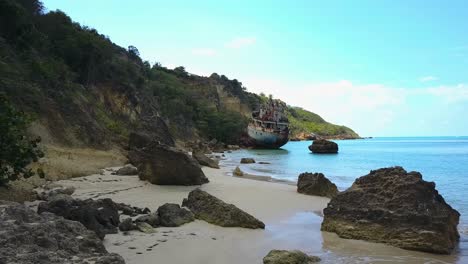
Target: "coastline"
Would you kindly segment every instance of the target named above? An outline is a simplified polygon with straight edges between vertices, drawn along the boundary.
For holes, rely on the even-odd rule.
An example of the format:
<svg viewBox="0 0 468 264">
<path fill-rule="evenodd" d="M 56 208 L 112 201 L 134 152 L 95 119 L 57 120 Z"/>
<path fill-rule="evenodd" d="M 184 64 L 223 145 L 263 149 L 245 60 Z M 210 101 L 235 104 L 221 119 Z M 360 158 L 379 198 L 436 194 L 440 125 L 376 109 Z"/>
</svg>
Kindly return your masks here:
<svg viewBox="0 0 468 264">
<path fill-rule="evenodd" d="M 263 221 L 266 225 L 265 230 L 254 230 L 239 228 L 225 228 L 209 224 L 200 220 L 175 228 L 159 227 L 156 233 L 149 234 L 133 231 L 126 235 L 122 233 L 107 235 L 104 242 L 108 251 L 120 254 L 129 263 L 154 263 L 155 258 L 162 263 L 261 263 L 264 256 L 272 249 L 297 249 L 322 258 L 322 263 L 354 263 L 359 262 L 374 263 L 389 262 L 416 263 L 426 262 L 437 263 L 455 263 L 458 257 L 454 255 L 444 256 L 404 250 L 385 245 L 361 241 L 341 239 L 334 234 L 320 231 L 320 226 L 322 221 L 321 212 L 328 202 L 328 198 L 298 194 L 295 186 L 282 183 L 227 176 L 230 171 L 225 167 L 214 169 L 203 167 L 203 171 L 211 182 L 203 185 L 200 188 L 227 202 L 235 205 Z M 103 175 L 93 175 L 60 181 L 59 184 L 76 187 L 76 191 L 73 196 L 77 198 L 110 198 L 117 202 L 121 202 L 140 207 L 147 207 L 152 210 L 165 203 L 180 203 L 196 186 L 158 186 L 139 180 L 137 176 L 121 176 L 111 175 L 109 170 Z"/>
</svg>

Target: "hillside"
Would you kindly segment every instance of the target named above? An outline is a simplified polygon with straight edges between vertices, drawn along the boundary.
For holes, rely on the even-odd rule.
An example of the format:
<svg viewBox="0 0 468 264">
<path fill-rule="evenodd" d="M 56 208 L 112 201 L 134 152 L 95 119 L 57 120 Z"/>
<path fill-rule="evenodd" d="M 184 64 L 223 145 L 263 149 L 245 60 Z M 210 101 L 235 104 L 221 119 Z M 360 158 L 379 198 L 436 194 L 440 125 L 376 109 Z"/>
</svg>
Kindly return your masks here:
<svg viewBox="0 0 468 264">
<path fill-rule="evenodd" d="M 43 12 L 43 5 L 37 0 L 0 0 L 0 89 L 17 107 L 34 116 L 36 121 L 30 129 L 33 134 L 41 136 L 44 144 L 57 146 L 102 149 L 125 146 L 129 133 L 136 130 L 145 132 L 168 144 L 183 144 L 187 141 L 216 139 L 226 143 L 237 143 L 245 130 L 248 115 L 263 98 L 247 91 L 240 81 L 215 73 L 207 78 L 187 73 L 183 67 L 168 69 L 157 63 L 153 65 L 141 59 L 137 48 L 132 46 L 125 49 L 115 44 L 106 36 L 72 21 L 66 14 L 60 11 Z M 289 110 L 293 133 L 305 132 L 328 136 L 338 136 L 342 134 L 358 135 L 348 128 L 329 124 L 317 115 L 292 106 Z"/>
</svg>

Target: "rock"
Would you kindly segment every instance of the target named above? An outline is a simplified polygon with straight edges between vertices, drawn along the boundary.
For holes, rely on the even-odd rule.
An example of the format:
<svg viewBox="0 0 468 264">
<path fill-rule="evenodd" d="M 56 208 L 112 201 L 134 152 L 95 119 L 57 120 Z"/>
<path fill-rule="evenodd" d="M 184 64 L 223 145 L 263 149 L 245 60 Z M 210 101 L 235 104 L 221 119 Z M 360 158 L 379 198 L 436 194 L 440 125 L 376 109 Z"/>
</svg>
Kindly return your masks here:
<svg viewBox="0 0 468 264">
<path fill-rule="evenodd" d="M 90 199 L 84 200 L 74 199 L 67 195 L 60 194 L 55 196 L 47 202 L 40 203 L 38 207 L 38 213 L 50 212 L 70 220 L 77 221 L 81 223 L 89 229 L 94 231 L 101 239 L 104 238 L 105 234 L 112 234 L 117 233 L 117 228 L 120 222 L 117 206 L 112 200 L 107 198 L 105 199 L 94 200 Z"/>
<path fill-rule="evenodd" d="M 312 144 L 312 145 L 309 146 L 309 150 L 314 153 L 323 154 L 331 154 L 338 153 L 338 144 L 332 141 L 329 141 L 324 139 L 320 139 L 318 140 L 314 140 Z"/>
<path fill-rule="evenodd" d="M 238 208 L 234 205 L 228 204 L 204 191 L 197 188 L 189 193 L 188 198 L 184 199 L 182 205 L 190 209 L 195 214 L 195 218 L 203 220 L 213 224 L 225 227 L 240 227 L 256 229 L 257 228 L 265 228 L 264 223 L 247 213 Z"/>
<path fill-rule="evenodd" d="M 299 175 L 297 185 L 297 192 L 305 194 L 312 195 L 323 196 L 331 198 L 338 194 L 338 190 L 335 184 L 334 184 L 321 173 L 303 173 Z"/>
<path fill-rule="evenodd" d="M 116 175 L 124 175 L 122 176 L 131 175 L 137 175 L 138 173 L 138 169 L 132 165 L 130 164 L 128 164 L 121 168 L 116 171 Z"/>
<path fill-rule="evenodd" d="M 137 227 L 133 222 L 132 218 L 126 218 L 118 226 L 120 231 L 127 231 L 136 230 L 137 228 Z"/>
<path fill-rule="evenodd" d="M 75 192 L 75 188 L 72 186 L 65 187 L 65 186 L 58 185 L 54 184 L 55 185 L 49 186 L 47 185 L 43 187 L 43 189 L 36 190 L 38 199 L 47 201 L 48 200 L 52 198 L 52 197 L 60 194 L 71 195 Z"/>
<path fill-rule="evenodd" d="M 240 168 L 239 167 L 238 165 L 234 170 L 233 173 L 233 175 L 238 176 L 243 176 L 244 174 Z"/>
<path fill-rule="evenodd" d="M 217 161 L 211 159 L 201 152 L 193 152 L 192 155 L 199 163 L 200 165 L 207 166 L 213 168 L 219 169 L 220 168 Z"/>
<path fill-rule="evenodd" d="M 269 162 L 258 162 L 258 164 L 272 164 Z"/>
<path fill-rule="evenodd" d="M 28 264 L 49 263 L 54 264 L 71 263 L 82 264 L 89 263 L 104 264 L 108 263 L 119 264 L 126 263 L 120 255 L 108 253 L 99 237 L 92 231 L 88 230 L 79 222 L 67 220 L 63 218 L 50 213 L 44 213 L 40 215 L 23 205 L 10 202 L 0 201 L 0 263 L 17 263 Z"/>
<path fill-rule="evenodd" d="M 248 164 L 255 163 L 255 160 L 252 158 L 242 158 L 240 162 L 240 163 L 244 164 Z"/>
<path fill-rule="evenodd" d="M 394 167 L 371 171 L 368 175 L 358 178 L 348 190 L 340 193 L 332 199 L 324 210 L 324 219 L 321 227 L 322 231 L 334 232 L 343 238 L 358 239 L 384 243 L 405 249 L 444 254 L 450 254 L 460 240 L 457 228 L 460 214 L 449 205 L 445 201 L 435 188 L 435 183 L 424 181 L 420 172 L 407 172 L 401 167 Z"/>
<path fill-rule="evenodd" d="M 147 223 L 151 226 L 154 227 L 158 227 L 160 224 L 159 216 L 157 212 L 150 214 L 141 216 L 136 219 L 136 222 L 143 222 Z"/>
<path fill-rule="evenodd" d="M 138 150 L 131 150 L 129 153 L 129 157 L 132 164 L 138 164 L 139 170 L 139 176 L 141 180 L 146 180 L 154 184 L 165 185 L 200 185 L 208 182 L 208 180 L 201 169 L 197 161 L 185 152 L 169 146 L 158 144 L 153 144 L 144 149 Z"/>
<path fill-rule="evenodd" d="M 149 234 L 154 233 L 156 232 L 152 226 L 145 222 L 137 222 L 137 224 L 136 225 L 138 230 L 144 233 L 145 233 Z"/>
<path fill-rule="evenodd" d="M 178 204 L 174 204 L 166 203 L 158 208 L 159 220 L 161 226 L 170 227 L 176 227 L 194 221 L 194 217 L 193 213 L 189 211 L 184 208 L 181 208 Z"/>
<path fill-rule="evenodd" d="M 301 251 L 295 250 L 271 250 L 263 259 L 263 264 L 307 264 L 319 262 L 321 258 L 314 256 L 309 256 Z"/>
<path fill-rule="evenodd" d="M 227 148 L 230 150 L 239 150 L 240 149 L 239 145 L 227 145 Z"/>
</svg>

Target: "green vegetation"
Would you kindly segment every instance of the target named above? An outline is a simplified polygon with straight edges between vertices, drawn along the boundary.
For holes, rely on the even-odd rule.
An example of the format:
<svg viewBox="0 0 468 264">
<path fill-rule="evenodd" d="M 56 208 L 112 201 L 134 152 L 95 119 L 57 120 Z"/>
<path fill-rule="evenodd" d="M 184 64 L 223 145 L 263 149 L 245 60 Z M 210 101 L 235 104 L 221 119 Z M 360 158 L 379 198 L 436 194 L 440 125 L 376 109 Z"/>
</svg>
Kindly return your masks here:
<svg viewBox="0 0 468 264">
<path fill-rule="evenodd" d="M 287 115 L 290 122 L 290 129 L 292 134 L 295 135 L 302 132 L 307 133 L 313 133 L 318 135 L 327 136 L 345 136 L 356 138 L 360 136 L 349 128 L 345 126 L 341 126 L 328 123 L 323 118 L 316 114 L 305 110 L 301 108 L 297 107 L 289 107 Z"/>
<path fill-rule="evenodd" d="M 31 119 L 23 113 L 16 110 L 8 101 L 5 96 L 0 94 L 0 186 L 4 186 L 8 184 L 9 181 L 16 180 L 20 175 L 26 178 L 35 174 L 26 166 L 37 160 L 44 155 L 37 145 L 40 141 L 40 139 L 29 139 L 26 134 L 26 129 Z M 39 176 L 43 176 L 41 172 Z"/>
</svg>

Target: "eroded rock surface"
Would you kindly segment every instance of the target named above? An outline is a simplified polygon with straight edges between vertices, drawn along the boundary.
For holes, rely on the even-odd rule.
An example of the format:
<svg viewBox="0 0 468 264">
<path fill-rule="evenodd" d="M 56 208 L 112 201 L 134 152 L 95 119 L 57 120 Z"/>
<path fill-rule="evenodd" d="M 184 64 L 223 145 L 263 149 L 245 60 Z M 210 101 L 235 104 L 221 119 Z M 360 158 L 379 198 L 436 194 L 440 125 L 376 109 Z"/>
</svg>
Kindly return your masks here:
<svg viewBox="0 0 468 264">
<path fill-rule="evenodd" d="M 60 264 L 64 263 L 85 264 L 91 263 L 102 264 L 106 263 L 121 264 L 125 263 L 122 257 L 116 254 L 111 254 L 107 252 L 102 242 L 94 232 L 89 230 L 80 223 L 76 221 L 67 220 L 63 218 L 50 213 L 38 214 L 23 205 L 15 203 L 0 201 L 0 263 L 44 264 Z"/>
<path fill-rule="evenodd" d="M 170 227 L 176 227 L 194 221 L 194 217 L 193 213 L 184 208 L 182 208 L 177 204 L 167 203 L 159 207 L 157 211 L 159 215 L 159 222 L 161 226 Z"/>
<path fill-rule="evenodd" d="M 323 139 L 317 139 L 319 140 L 314 140 L 312 144 L 308 147 L 311 152 L 319 154 L 331 154 L 338 153 L 338 144 L 332 141 L 330 141 Z"/>
<path fill-rule="evenodd" d="M 208 157 L 203 153 L 201 152 L 196 151 L 192 153 L 192 157 L 193 157 L 198 161 L 200 165 L 218 169 L 220 168 L 218 162 Z"/>
<path fill-rule="evenodd" d="M 338 190 L 335 184 L 328 179 L 321 173 L 303 173 L 299 175 L 297 185 L 297 191 L 300 193 L 311 195 L 323 196 L 331 198 L 337 195 Z"/>
<path fill-rule="evenodd" d="M 232 204 L 228 204 L 208 193 L 199 189 L 195 189 L 189 193 L 188 198 L 184 199 L 182 205 L 190 209 L 195 214 L 195 218 L 203 220 L 213 224 L 225 227 L 240 227 L 256 229 L 257 228 L 265 228 L 265 224 L 251 215 L 243 211 Z"/>
<path fill-rule="evenodd" d="M 134 166 L 130 164 L 127 164 L 121 168 L 117 170 L 115 174 L 118 175 L 126 176 L 131 175 L 137 175 L 138 173 L 138 169 Z"/>
<path fill-rule="evenodd" d="M 367 175 L 356 179 L 352 187 L 333 198 L 324 210 L 324 219 L 320 228 L 324 231 L 334 232 L 343 238 L 359 239 L 385 243 L 405 249 L 445 254 L 449 254 L 456 246 L 459 240 L 459 236 L 457 228 L 460 214 L 449 205 L 445 201 L 435 188 L 435 183 L 424 181 L 420 172 L 407 172 L 401 167 L 392 167 L 372 171 Z"/>
<path fill-rule="evenodd" d="M 263 259 L 263 264 L 309 264 L 319 262 L 321 258 L 314 256 L 310 256 L 300 251 L 296 250 L 271 250 Z"/>
</svg>

